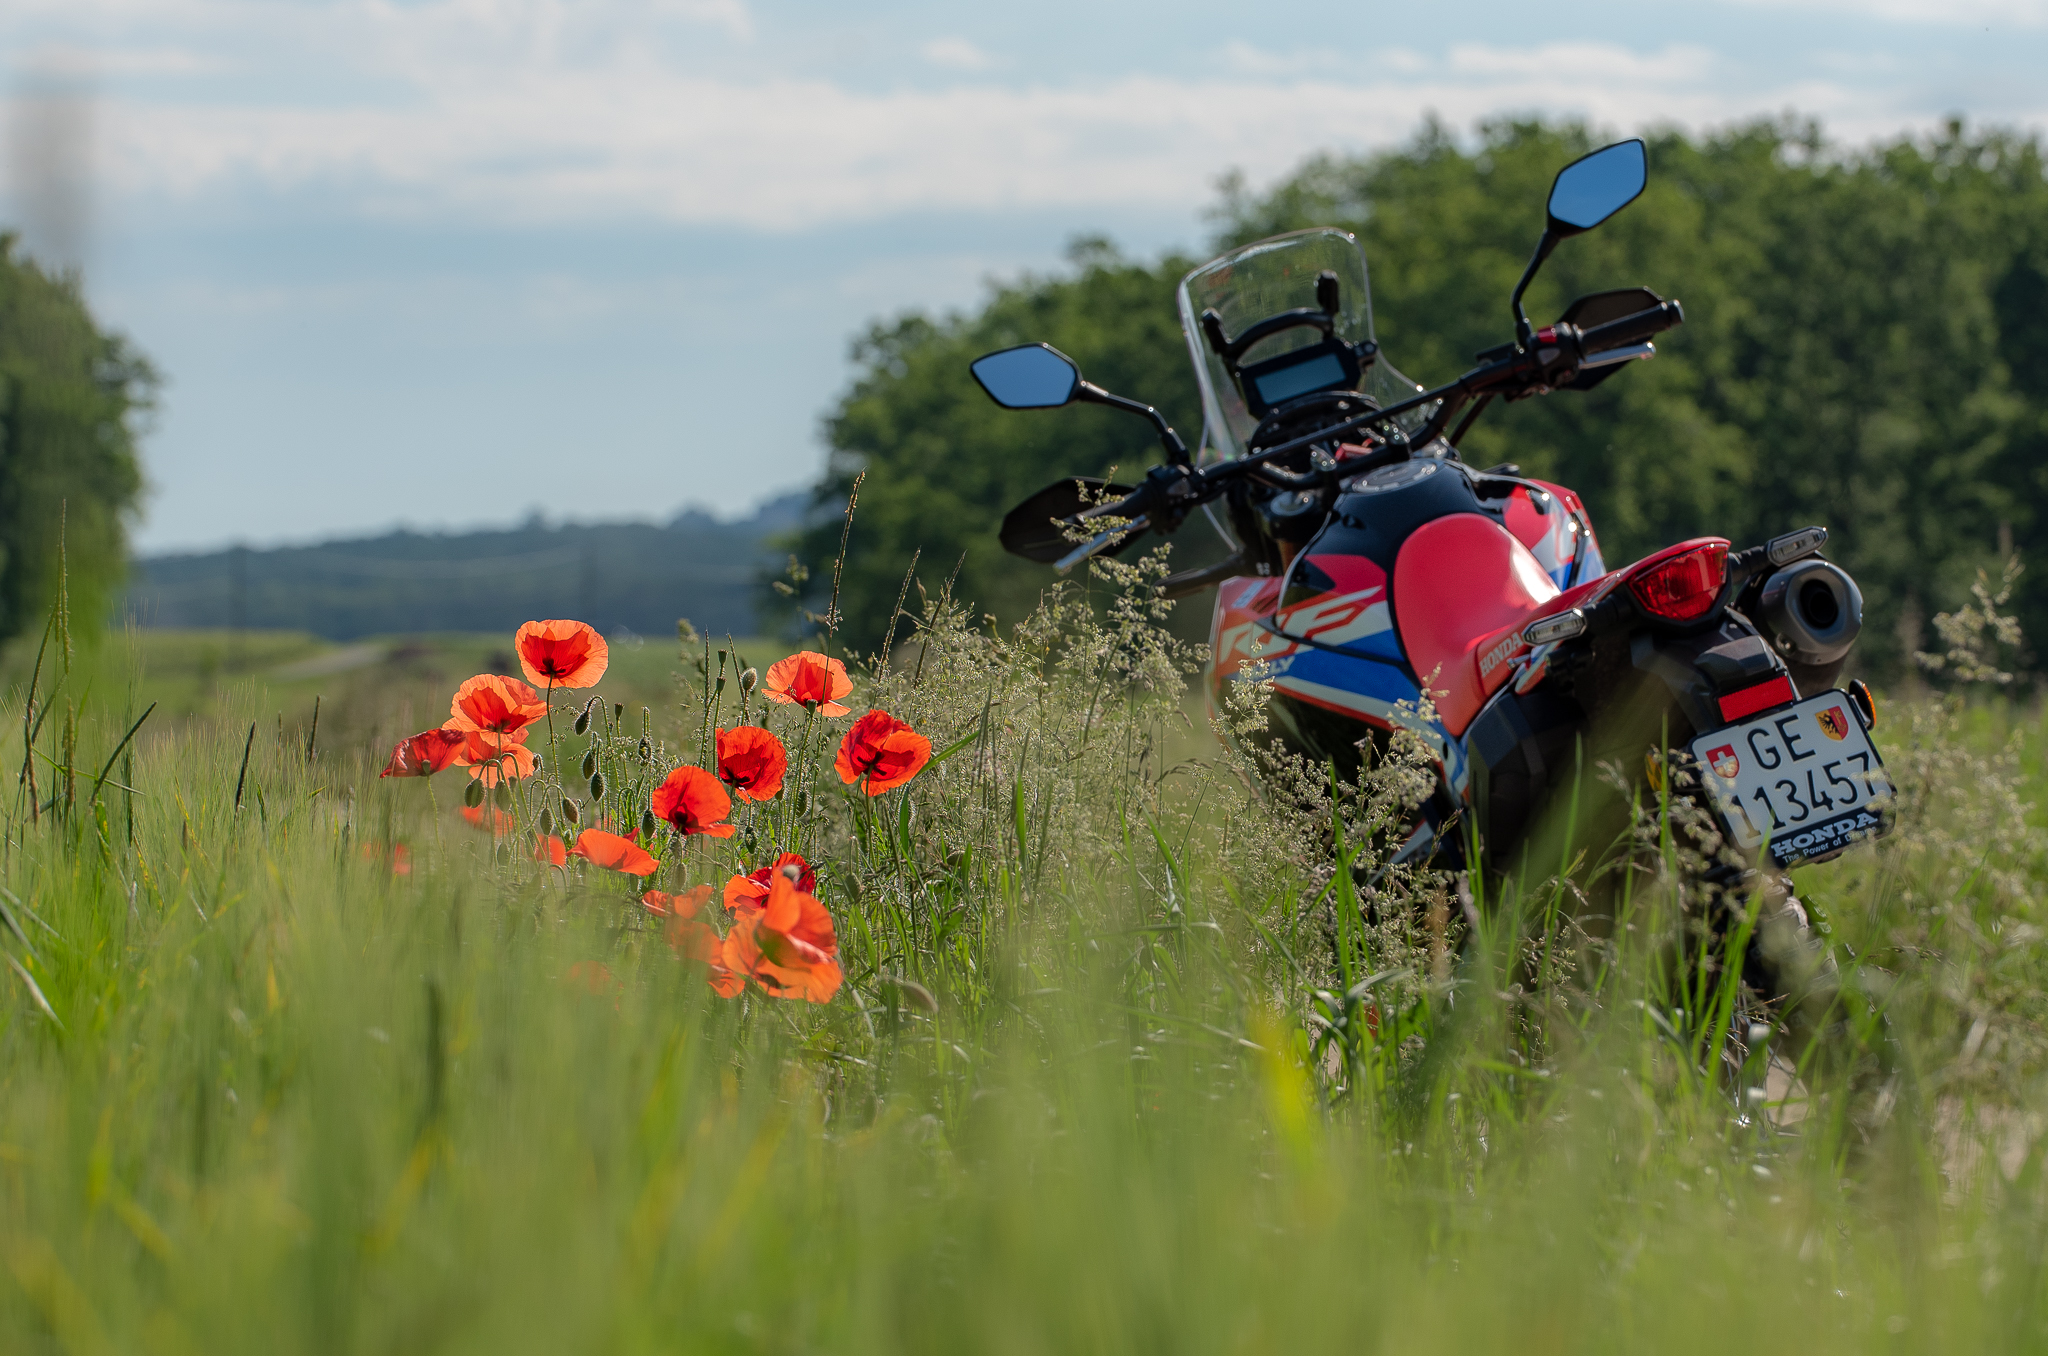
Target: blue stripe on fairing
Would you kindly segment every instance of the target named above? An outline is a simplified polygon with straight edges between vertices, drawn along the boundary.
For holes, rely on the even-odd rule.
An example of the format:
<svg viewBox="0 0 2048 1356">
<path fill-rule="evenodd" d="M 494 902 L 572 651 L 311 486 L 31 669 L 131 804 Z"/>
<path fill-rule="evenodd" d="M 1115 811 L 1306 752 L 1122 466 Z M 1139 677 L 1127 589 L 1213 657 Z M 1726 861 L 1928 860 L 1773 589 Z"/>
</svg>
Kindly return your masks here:
<svg viewBox="0 0 2048 1356">
<path fill-rule="evenodd" d="M 1371 698 L 1384 703 L 1419 701 L 1420 691 L 1399 669 L 1387 664 L 1351 658 L 1338 653 L 1303 646 L 1295 651 L 1284 669 L 1278 669 L 1273 677 L 1296 679 L 1340 692 Z"/>
<path fill-rule="evenodd" d="M 1339 649 L 1370 655 L 1399 662 L 1406 662 L 1406 657 L 1399 643 L 1397 632 L 1392 625 L 1365 636 L 1346 640 L 1338 644 Z"/>
<path fill-rule="evenodd" d="M 1400 724 L 1416 730 L 1437 750 L 1445 782 L 1455 798 L 1462 798 L 1468 774 L 1463 743 L 1450 737 L 1439 722 L 1420 725 L 1412 713 L 1399 710 L 1396 703 L 1418 703 L 1421 693 L 1401 672 L 1383 663 L 1349 659 L 1340 654 L 1302 647 L 1276 661 L 1272 675 L 1283 694 L 1291 687 L 1299 688 L 1298 695 L 1371 716 L 1385 724 Z"/>
</svg>

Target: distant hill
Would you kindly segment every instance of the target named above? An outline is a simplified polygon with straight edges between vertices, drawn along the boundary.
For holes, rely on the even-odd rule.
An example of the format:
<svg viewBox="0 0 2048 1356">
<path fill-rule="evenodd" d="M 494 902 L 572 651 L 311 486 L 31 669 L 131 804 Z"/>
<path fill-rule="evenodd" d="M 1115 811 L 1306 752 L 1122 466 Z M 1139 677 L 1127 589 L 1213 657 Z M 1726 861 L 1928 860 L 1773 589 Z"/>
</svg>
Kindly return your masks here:
<svg viewBox="0 0 2048 1356">
<path fill-rule="evenodd" d="M 143 627 L 233 627 L 306 631 L 334 640 L 407 632 L 510 630 L 530 618 L 567 617 L 588 621 L 608 635 L 624 630 L 650 636 L 670 634 L 683 616 L 709 634 L 756 634 L 755 593 L 762 568 L 779 560 L 768 540 L 801 524 L 809 495 L 799 492 L 771 501 L 748 518 L 726 522 L 700 510 L 685 510 L 667 523 L 547 524 L 537 520 L 513 529 L 424 534 L 401 529 L 379 537 L 261 550 L 243 548 L 142 558 L 134 564 L 124 610 Z"/>
</svg>

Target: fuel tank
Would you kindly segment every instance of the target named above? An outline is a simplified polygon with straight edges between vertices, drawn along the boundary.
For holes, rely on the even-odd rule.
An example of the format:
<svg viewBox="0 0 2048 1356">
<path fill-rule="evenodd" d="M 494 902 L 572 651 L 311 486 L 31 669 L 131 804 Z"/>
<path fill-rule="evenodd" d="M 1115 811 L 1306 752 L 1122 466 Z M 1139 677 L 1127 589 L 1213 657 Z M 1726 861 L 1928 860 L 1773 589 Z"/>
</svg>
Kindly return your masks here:
<svg viewBox="0 0 2048 1356">
<path fill-rule="evenodd" d="M 1220 586 L 1211 634 L 1215 696 L 1253 659 L 1262 660 L 1274 680 L 1273 733 L 1307 756 L 1354 767 L 1360 738 L 1399 725 L 1416 730 L 1440 751 L 1446 788 L 1459 795 L 1466 781 L 1461 737 L 1485 697 L 1506 676 L 1505 655 L 1489 671 L 1476 645 L 1559 591 L 1605 572 L 1599 551 L 1576 495 L 1559 487 L 1506 475 L 1475 472 L 1454 459 L 1428 456 L 1382 468 L 1346 482 L 1326 522 L 1279 578 L 1243 577 Z M 1419 712 L 1425 681 L 1434 695 L 1434 719 Z"/>
</svg>

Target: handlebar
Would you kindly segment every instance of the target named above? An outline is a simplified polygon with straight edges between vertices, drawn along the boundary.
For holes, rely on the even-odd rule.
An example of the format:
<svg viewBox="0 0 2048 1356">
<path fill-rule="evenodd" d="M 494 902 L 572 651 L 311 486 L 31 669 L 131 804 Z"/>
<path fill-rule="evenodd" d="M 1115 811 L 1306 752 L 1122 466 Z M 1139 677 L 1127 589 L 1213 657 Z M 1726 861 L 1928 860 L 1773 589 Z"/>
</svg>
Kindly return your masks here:
<svg viewBox="0 0 2048 1356">
<path fill-rule="evenodd" d="M 1107 517 L 1130 520 L 1075 547 L 1054 566 L 1062 573 L 1158 520 L 1170 531 L 1187 509 L 1215 496 L 1227 483 L 1246 475 L 1308 488 L 1320 486 L 1334 476 L 1349 477 L 1410 457 L 1412 447 L 1425 446 L 1441 435 L 1466 402 L 1502 394 L 1509 400 L 1554 389 L 1557 375 L 1654 353 L 1647 339 L 1684 322 L 1681 304 L 1673 300 L 1582 331 L 1566 323 L 1542 329 L 1527 348 L 1501 350 L 1451 383 L 1223 464 L 1199 469 L 1177 464 L 1155 468 L 1135 491 L 1114 503 L 1095 506 L 1076 516 L 1082 522 Z M 1290 474 L 1268 464 L 1287 454 L 1376 426 L 1390 425 L 1388 445 L 1364 458 L 1350 458 L 1327 470 Z M 1437 407 L 1419 431 L 1404 435 L 1391 421 L 1434 403 Z"/>
<path fill-rule="evenodd" d="M 1589 354 L 1635 344 L 1683 323 L 1684 317 L 1680 303 L 1673 299 L 1651 308 L 1582 331 L 1580 337 L 1582 352 Z"/>
</svg>

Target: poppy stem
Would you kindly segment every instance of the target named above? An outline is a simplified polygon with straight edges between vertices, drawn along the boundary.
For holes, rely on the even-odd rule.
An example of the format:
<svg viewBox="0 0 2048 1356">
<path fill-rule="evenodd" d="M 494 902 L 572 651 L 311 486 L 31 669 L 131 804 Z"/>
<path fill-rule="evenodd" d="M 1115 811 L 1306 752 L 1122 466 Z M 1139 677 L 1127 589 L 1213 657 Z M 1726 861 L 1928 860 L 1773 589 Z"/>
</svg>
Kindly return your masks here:
<svg viewBox="0 0 2048 1356">
<path fill-rule="evenodd" d="M 552 689 L 556 677 L 551 671 L 548 676 L 548 684 L 544 697 L 547 706 L 550 770 L 554 775 L 557 785 L 560 786 L 560 764 L 556 732 L 553 722 Z"/>
<path fill-rule="evenodd" d="M 807 703 L 806 720 L 799 739 L 799 760 L 798 795 L 791 808 L 798 811 L 797 820 L 790 832 L 791 843 L 786 850 L 808 854 L 804 845 L 802 807 L 808 804 L 805 797 L 814 778 L 803 776 L 807 772 L 815 772 L 809 739 L 817 718 L 816 703 Z"/>
<path fill-rule="evenodd" d="M 442 838 L 442 829 L 438 806 L 438 798 L 431 775 L 425 778 L 428 783 L 428 794 L 436 841 L 437 854 L 444 854 L 444 846 Z"/>
<path fill-rule="evenodd" d="M 833 589 L 825 620 L 825 630 L 820 652 L 829 656 L 831 640 L 835 637 L 839 621 L 839 600 L 844 567 L 846 561 L 852 523 L 859 493 L 866 474 L 864 470 L 855 477 L 849 490 L 844 512 L 841 542 L 833 573 Z"/>
</svg>

